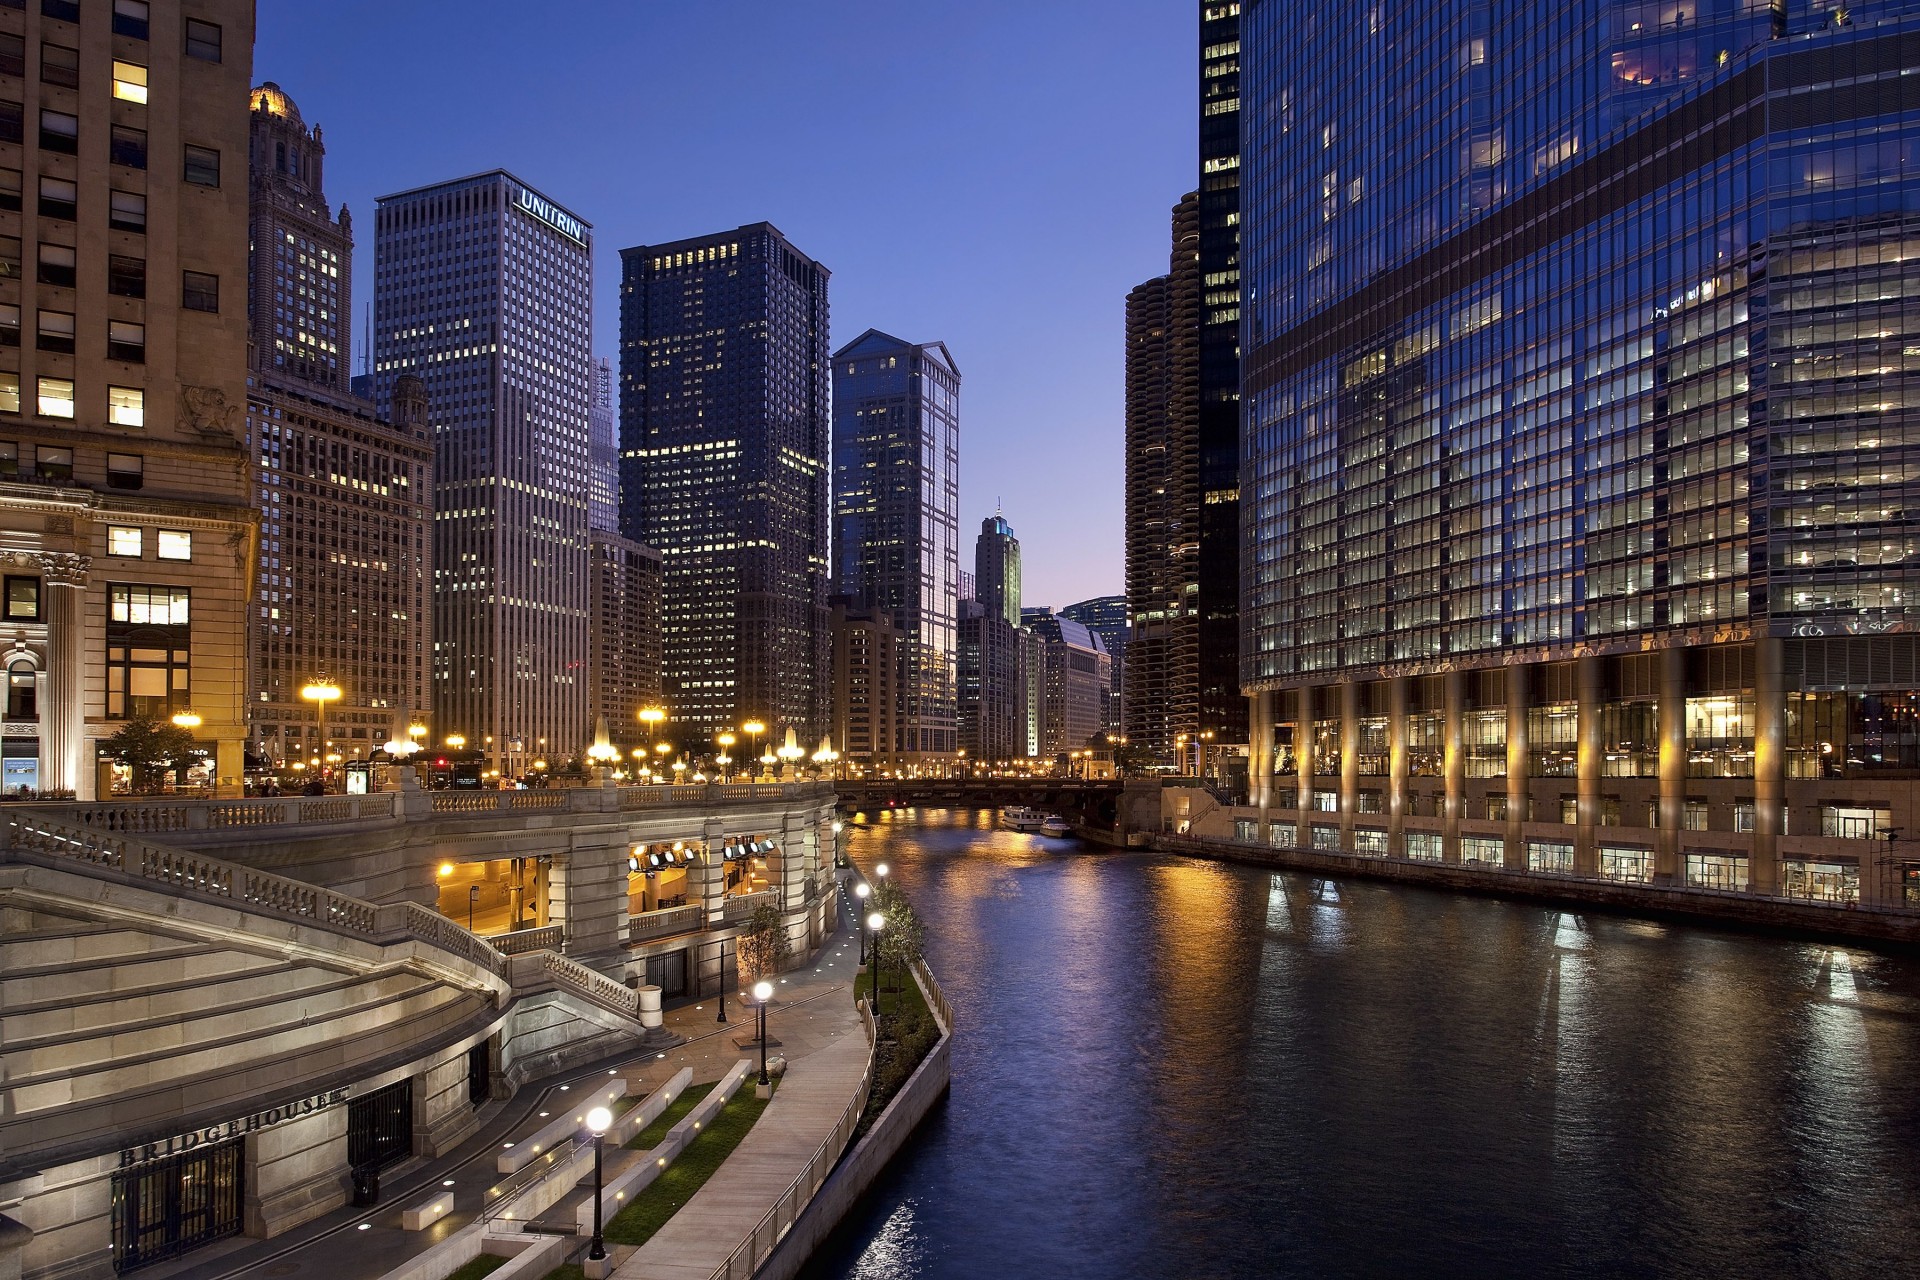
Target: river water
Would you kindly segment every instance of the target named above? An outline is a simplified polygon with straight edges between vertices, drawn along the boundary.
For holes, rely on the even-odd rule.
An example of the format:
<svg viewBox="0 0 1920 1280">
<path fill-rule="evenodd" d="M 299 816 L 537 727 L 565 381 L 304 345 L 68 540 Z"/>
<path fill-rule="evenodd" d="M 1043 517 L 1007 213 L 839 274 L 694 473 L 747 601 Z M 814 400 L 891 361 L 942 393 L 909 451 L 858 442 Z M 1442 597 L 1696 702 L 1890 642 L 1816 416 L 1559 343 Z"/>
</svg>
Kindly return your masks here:
<svg viewBox="0 0 1920 1280">
<path fill-rule="evenodd" d="M 849 827 L 849 855 L 867 872 L 884 859 L 927 923 L 929 960 L 957 1011 L 952 1092 L 808 1271 L 821 1278 L 1487 1276 L 1920 1276 L 1920 958 L 1357 881 L 1335 881 L 1157 854 L 1112 852 L 993 829 L 991 813 L 922 812 Z"/>
</svg>

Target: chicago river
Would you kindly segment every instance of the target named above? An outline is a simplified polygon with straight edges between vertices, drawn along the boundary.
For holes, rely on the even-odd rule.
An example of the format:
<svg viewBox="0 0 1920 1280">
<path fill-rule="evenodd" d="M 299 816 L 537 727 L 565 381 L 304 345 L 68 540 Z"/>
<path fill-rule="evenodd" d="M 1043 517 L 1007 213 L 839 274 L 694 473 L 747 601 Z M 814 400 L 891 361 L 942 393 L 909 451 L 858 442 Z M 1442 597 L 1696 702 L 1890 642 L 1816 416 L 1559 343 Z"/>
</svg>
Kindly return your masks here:
<svg viewBox="0 0 1920 1280">
<path fill-rule="evenodd" d="M 934 811 L 849 826 L 847 852 L 867 872 L 885 860 L 927 924 L 929 960 L 957 1011 L 952 1092 L 809 1271 L 812 1277 L 1249 1277 L 1389 1274 L 1750 1276 L 1911 1274 L 1920 1237 L 1920 959 L 1865 950 L 1359 881 L 1335 881 L 1158 854 L 1114 852 L 993 829 L 993 814 Z"/>
</svg>

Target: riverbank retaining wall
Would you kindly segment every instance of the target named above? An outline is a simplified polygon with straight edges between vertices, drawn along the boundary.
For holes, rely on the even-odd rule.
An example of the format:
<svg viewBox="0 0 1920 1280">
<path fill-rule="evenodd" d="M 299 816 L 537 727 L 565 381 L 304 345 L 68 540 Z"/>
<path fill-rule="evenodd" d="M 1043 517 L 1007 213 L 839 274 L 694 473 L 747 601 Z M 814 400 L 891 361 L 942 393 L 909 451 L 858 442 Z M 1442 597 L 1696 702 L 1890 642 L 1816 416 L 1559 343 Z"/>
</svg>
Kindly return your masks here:
<svg viewBox="0 0 1920 1280">
<path fill-rule="evenodd" d="M 1920 946 L 1920 914 L 1872 908 L 1795 902 L 1741 892 L 1658 886 L 1421 862 L 1294 848 L 1276 848 L 1221 839 L 1161 836 L 1153 841 L 1156 849 L 1254 865 L 1343 877 L 1356 877 L 1613 911 L 1623 914 L 1689 919 L 1738 927 L 1788 931 L 1825 938 Z"/>
<path fill-rule="evenodd" d="M 855 1206 L 950 1087 L 950 1062 L 953 1034 L 950 1011 L 944 1001 L 916 971 L 915 976 L 943 1034 L 865 1135 L 845 1154 L 784 1237 L 756 1272 L 753 1280 L 794 1280 L 813 1254 Z"/>
</svg>

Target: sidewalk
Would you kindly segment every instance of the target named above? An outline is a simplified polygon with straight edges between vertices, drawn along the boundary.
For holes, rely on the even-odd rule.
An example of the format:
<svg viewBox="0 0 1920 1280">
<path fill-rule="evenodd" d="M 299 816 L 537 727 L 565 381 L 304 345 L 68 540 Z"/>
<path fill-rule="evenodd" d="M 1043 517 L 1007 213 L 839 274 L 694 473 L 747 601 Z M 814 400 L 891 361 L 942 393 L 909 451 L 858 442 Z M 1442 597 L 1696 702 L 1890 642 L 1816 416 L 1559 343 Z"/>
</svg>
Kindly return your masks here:
<svg viewBox="0 0 1920 1280">
<path fill-rule="evenodd" d="M 753 1005 L 728 998 L 724 1025 L 711 998 L 666 1011 L 664 1026 L 687 1042 L 658 1054 L 622 1055 L 525 1087 L 510 1102 L 486 1104 L 476 1133 L 449 1155 L 433 1161 L 412 1160 L 383 1174 L 381 1205 L 369 1209 L 341 1208 L 281 1236 L 266 1240 L 238 1238 L 205 1246 L 179 1262 L 141 1269 L 150 1280 L 230 1280 L 271 1275 L 278 1280 L 374 1280 L 475 1220 L 489 1191 L 505 1180 L 494 1172 L 494 1158 L 506 1144 L 528 1138 L 570 1104 L 574 1093 L 624 1076 L 630 1096 L 643 1097 L 688 1066 L 695 1084 L 715 1081 L 743 1057 L 758 1065 L 758 1046 L 740 1047 L 755 1031 Z M 740 1240 L 802 1171 L 847 1104 L 866 1065 L 866 1045 L 850 990 L 858 966 L 857 941 L 845 927 L 825 940 L 813 966 L 783 976 L 768 1014 L 769 1053 L 789 1059 L 787 1078 L 749 1136 L 674 1222 L 640 1253 L 647 1253 L 678 1224 L 698 1219 L 716 1188 L 730 1183 L 741 1158 L 762 1145 L 768 1152 L 754 1158 L 753 1196 L 761 1182 L 779 1181 L 755 1207 L 728 1207 L 720 1221 L 740 1222 Z M 429 1228 L 409 1232 L 401 1226 L 402 1211 L 451 1185 L 456 1210 Z M 608 1178 L 640 1156 L 609 1148 L 605 1154 Z M 591 1193 L 591 1174 L 578 1191 L 542 1218 L 567 1213 Z M 739 1240 L 716 1242 L 717 1256 L 699 1276 L 704 1280 Z M 589 1242 L 583 1234 L 568 1253 L 577 1263 Z M 610 1246 L 614 1258 L 637 1251 Z M 813 1112 L 832 1111 L 820 1126 Z M 620 1276 L 654 1274 L 623 1269 Z M 775 1132 L 789 1141 L 768 1143 Z"/>
</svg>

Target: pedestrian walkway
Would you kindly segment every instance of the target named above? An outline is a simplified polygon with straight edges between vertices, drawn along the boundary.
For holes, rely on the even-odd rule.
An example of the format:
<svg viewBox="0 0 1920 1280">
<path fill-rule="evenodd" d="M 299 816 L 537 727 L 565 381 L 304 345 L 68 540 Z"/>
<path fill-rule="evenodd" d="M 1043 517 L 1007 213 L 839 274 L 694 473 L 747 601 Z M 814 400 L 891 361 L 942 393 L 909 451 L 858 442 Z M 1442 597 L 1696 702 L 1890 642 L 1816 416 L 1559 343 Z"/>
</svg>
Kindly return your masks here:
<svg viewBox="0 0 1920 1280">
<path fill-rule="evenodd" d="M 753 1006 L 728 998 L 724 1023 L 712 998 L 667 1010 L 664 1025 L 685 1041 L 660 1053 L 620 1055 L 521 1090 L 511 1102 L 487 1104 L 475 1134 L 445 1158 L 411 1161 L 385 1173 L 379 1207 L 342 1208 L 272 1240 L 239 1238 L 203 1247 L 181 1262 L 142 1269 L 147 1280 L 230 1280 L 269 1276 L 281 1280 L 374 1280 L 474 1221 L 493 1190 L 507 1180 L 495 1173 L 495 1156 L 509 1144 L 526 1139 L 571 1105 L 578 1094 L 624 1076 L 630 1096 L 644 1097 L 686 1066 L 695 1084 L 716 1081 L 742 1057 L 758 1063 Z M 626 1255 L 643 1267 L 674 1228 L 690 1221 L 739 1223 L 738 1236 L 714 1242 L 718 1254 L 699 1276 L 704 1280 L 803 1170 L 850 1100 L 867 1063 L 867 1045 L 850 991 L 858 968 L 857 942 L 848 928 L 825 940 L 813 965 L 782 977 L 768 1015 L 769 1037 L 789 1062 L 787 1078 L 745 1141 L 686 1208 L 644 1249 L 609 1247 L 617 1263 Z M 404 1230 L 401 1212 L 445 1189 L 453 1191 L 455 1211 L 422 1231 Z M 591 1174 L 575 1194 L 542 1218 L 568 1217 L 590 1193 Z M 608 1178 L 640 1157 L 637 1153 L 607 1151 Z M 693 1275 L 693 1270 L 623 1270 L 618 1275 Z M 704 1252 L 690 1247 L 671 1252 L 697 1268 Z M 579 1262 L 588 1241 L 581 1235 L 569 1257 Z"/>
</svg>

